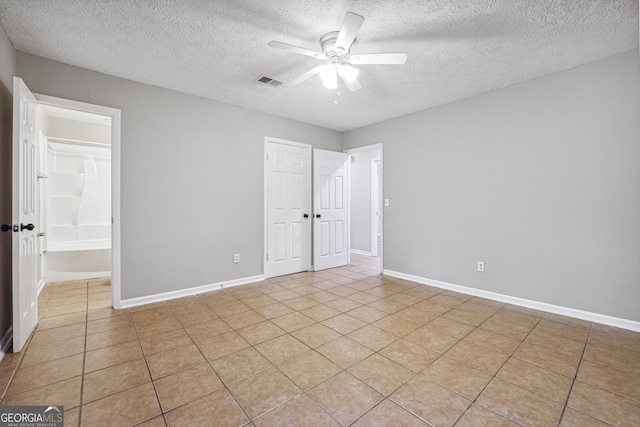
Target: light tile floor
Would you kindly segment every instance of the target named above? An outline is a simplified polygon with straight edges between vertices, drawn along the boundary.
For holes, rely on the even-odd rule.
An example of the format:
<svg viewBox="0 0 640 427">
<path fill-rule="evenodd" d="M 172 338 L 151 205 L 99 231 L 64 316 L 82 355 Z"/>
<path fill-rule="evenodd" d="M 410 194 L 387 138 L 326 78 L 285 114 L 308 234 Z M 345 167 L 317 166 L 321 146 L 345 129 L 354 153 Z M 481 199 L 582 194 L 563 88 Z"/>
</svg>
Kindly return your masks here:
<svg viewBox="0 0 640 427">
<path fill-rule="evenodd" d="M 118 311 L 109 308 L 111 291 L 109 279 L 49 284 L 39 297 L 41 320 L 26 349 L 20 354 L 8 354 L 0 364 L 0 391 L 8 384 L 1 405 L 65 405 L 66 426 L 166 426 L 430 426 L 640 426 L 640 334 L 633 332 L 451 292 L 376 274 L 377 260 L 355 255 L 351 266 L 315 273 L 301 273 L 185 298 Z"/>
</svg>

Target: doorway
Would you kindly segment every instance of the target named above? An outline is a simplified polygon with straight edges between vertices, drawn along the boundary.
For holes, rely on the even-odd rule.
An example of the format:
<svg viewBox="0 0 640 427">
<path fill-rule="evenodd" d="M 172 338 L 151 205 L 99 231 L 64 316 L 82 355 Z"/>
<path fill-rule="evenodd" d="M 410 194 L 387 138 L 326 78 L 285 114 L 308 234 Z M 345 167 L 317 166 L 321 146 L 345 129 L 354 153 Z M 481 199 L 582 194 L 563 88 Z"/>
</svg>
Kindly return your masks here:
<svg viewBox="0 0 640 427">
<path fill-rule="evenodd" d="M 264 178 L 264 277 L 268 278 L 312 270 L 317 271 L 349 264 L 349 247 L 350 223 L 348 211 L 348 157 L 345 153 L 315 149 L 311 145 L 273 138 L 265 137 Z"/>
<path fill-rule="evenodd" d="M 351 234 L 351 243 L 350 250 L 352 254 L 366 257 L 370 257 L 370 262 L 377 262 L 378 272 L 383 273 L 383 195 L 383 147 L 381 143 L 347 150 L 343 151 L 350 156 L 350 166 L 349 170 L 350 180 Z"/>
<path fill-rule="evenodd" d="M 382 274 L 383 269 L 382 154 L 382 143 L 348 150 L 342 153 L 314 150 L 314 179 L 311 183 L 311 145 L 265 137 L 264 202 L 264 277 L 269 278 L 304 271 L 323 269 L 319 262 L 319 268 L 313 264 L 322 257 L 322 242 L 326 243 L 325 252 L 333 259 L 344 258 L 344 262 L 330 263 L 328 267 L 351 264 L 351 254 L 357 256 L 357 262 L 375 266 L 375 270 Z M 325 173 L 328 179 L 322 179 L 321 166 L 315 159 L 332 153 L 339 157 L 330 157 L 331 173 Z M 331 212 L 322 209 L 323 194 L 328 206 L 332 206 Z M 339 218 L 333 218 L 335 211 L 342 211 L 345 215 Z M 314 195 L 313 208 L 310 195 L 312 191 Z M 331 204 L 330 200 L 342 202 Z M 354 235 L 359 239 L 354 243 Z M 358 167 L 353 164 L 359 161 Z"/>
<path fill-rule="evenodd" d="M 112 108 L 43 95 L 34 94 L 38 103 L 39 117 L 45 126 L 40 130 L 44 142 L 40 154 L 46 177 L 46 190 L 42 192 L 41 225 L 46 232 L 42 239 L 41 246 L 46 253 L 42 253 L 41 273 L 47 281 L 82 279 L 107 275 L 111 275 L 112 305 L 115 309 L 120 307 L 120 110 Z"/>
<path fill-rule="evenodd" d="M 113 257 L 114 271 L 117 282 L 117 293 L 112 292 L 111 305 L 118 306 L 120 297 L 119 290 L 120 279 L 119 186 L 120 110 L 45 96 L 35 96 L 21 78 L 14 76 L 13 83 L 14 94 L 13 104 L 12 225 L 3 224 L 2 231 L 12 231 L 12 300 L 13 316 L 12 329 L 13 351 L 20 352 L 38 323 L 38 286 L 45 281 L 42 257 L 46 248 L 45 240 L 48 228 L 42 226 L 46 221 L 41 205 L 41 196 L 47 187 L 43 184 L 47 179 L 45 163 L 49 156 L 47 139 L 42 132 L 38 122 L 39 115 L 47 108 L 65 108 L 79 112 L 92 112 L 108 116 L 111 123 L 110 135 L 109 139 L 116 149 L 116 160 L 113 174 L 116 178 L 116 191 L 110 194 L 115 201 L 112 215 L 107 214 L 105 223 L 119 226 L 112 231 L 113 237 L 117 244 Z M 79 188 L 77 173 L 68 171 L 60 177 L 73 189 Z M 62 194 L 59 199 L 69 198 L 71 202 L 61 211 L 69 213 L 69 205 L 73 205 L 78 197 Z M 69 162 L 61 160 L 63 166 L 68 166 Z"/>
<path fill-rule="evenodd" d="M 39 117 L 40 147 L 39 165 L 40 183 L 40 249 L 40 274 L 48 283 L 111 277 L 111 117 L 42 104 L 38 108 Z"/>
</svg>

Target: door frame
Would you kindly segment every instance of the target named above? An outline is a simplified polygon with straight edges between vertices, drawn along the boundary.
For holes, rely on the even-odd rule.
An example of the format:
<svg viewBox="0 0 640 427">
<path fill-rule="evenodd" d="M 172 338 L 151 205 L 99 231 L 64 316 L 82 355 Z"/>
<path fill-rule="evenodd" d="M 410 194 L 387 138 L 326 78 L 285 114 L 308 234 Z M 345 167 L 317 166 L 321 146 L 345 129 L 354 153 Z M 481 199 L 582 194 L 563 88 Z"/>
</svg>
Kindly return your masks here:
<svg viewBox="0 0 640 427">
<path fill-rule="evenodd" d="M 308 157 L 311 162 L 305 170 L 305 175 L 307 175 L 308 182 L 312 182 L 312 145 L 294 141 L 265 136 L 263 147 L 263 254 L 262 258 L 263 262 L 263 275 L 265 279 L 270 277 L 268 269 L 268 264 L 266 257 L 268 250 L 268 182 L 266 162 L 267 156 L 267 147 L 268 143 L 273 143 L 292 146 L 308 150 Z M 307 235 L 307 271 L 312 270 L 312 258 L 313 260 L 312 247 L 313 242 L 312 240 L 311 225 L 312 221 L 310 217 L 305 232 Z M 312 212 L 312 198 L 309 192 L 305 198 L 309 214 Z"/>
<path fill-rule="evenodd" d="M 117 309 L 121 308 L 121 185 L 121 113 L 120 109 L 39 94 L 33 93 L 39 104 L 54 106 L 62 108 L 103 115 L 111 118 L 111 200 L 112 220 L 111 229 L 112 239 L 111 243 L 112 255 L 112 263 L 111 267 L 112 273 L 111 281 L 112 285 L 112 306 Z"/>
<path fill-rule="evenodd" d="M 379 171 L 381 167 L 379 158 L 372 158 L 370 162 L 371 188 L 371 252 L 372 256 L 376 256 L 381 252 L 378 243 L 378 234 L 381 230 L 380 221 L 381 210 L 380 189 L 379 190 L 380 180 Z"/>
<path fill-rule="evenodd" d="M 379 273 L 382 274 L 384 269 L 384 264 L 383 260 L 384 252 L 384 204 L 382 203 L 384 194 L 384 174 L 383 151 L 383 142 L 350 149 L 343 150 L 344 153 L 351 155 L 357 153 L 366 151 L 379 150 L 379 158 L 380 166 L 379 177 L 378 196 L 379 202 L 382 207 L 380 210 L 380 216 L 379 220 L 381 225 L 380 234 L 380 245 L 379 250 L 380 254 L 379 259 Z M 348 179 L 352 182 L 351 175 Z M 351 169 L 349 167 L 349 173 L 351 173 Z M 351 194 L 349 194 L 349 199 L 351 199 Z"/>
</svg>

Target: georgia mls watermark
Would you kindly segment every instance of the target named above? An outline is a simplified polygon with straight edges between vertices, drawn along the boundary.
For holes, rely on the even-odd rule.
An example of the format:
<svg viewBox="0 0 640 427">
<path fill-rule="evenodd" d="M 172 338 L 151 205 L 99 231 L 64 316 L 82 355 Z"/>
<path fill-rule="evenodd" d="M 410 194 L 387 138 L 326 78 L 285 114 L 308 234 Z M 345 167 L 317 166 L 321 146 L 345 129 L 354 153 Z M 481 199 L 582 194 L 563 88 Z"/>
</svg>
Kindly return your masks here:
<svg viewBox="0 0 640 427">
<path fill-rule="evenodd" d="M 64 427 L 64 406 L 0 406 L 0 427 Z"/>
</svg>

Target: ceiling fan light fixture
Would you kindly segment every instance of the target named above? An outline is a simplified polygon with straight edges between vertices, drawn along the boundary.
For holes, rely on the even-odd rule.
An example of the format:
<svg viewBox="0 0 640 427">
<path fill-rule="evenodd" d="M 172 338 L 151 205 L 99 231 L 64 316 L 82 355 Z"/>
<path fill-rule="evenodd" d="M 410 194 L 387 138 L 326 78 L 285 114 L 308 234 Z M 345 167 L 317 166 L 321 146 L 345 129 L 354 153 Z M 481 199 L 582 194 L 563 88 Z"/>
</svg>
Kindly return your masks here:
<svg viewBox="0 0 640 427">
<path fill-rule="evenodd" d="M 319 74 L 324 86 L 325 87 L 331 89 L 337 89 L 337 73 L 336 64 L 330 63 L 323 66 L 320 71 Z"/>
<path fill-rule="evenodd" d="M 349 65 L 340 65 L 341 75 L 349 84 L 355 81 L 359 73 L 359 69 L 356 68 Z"/>
</svg>

